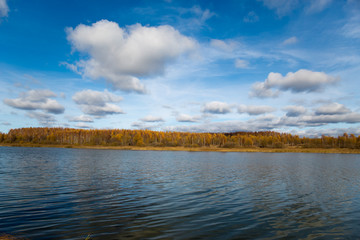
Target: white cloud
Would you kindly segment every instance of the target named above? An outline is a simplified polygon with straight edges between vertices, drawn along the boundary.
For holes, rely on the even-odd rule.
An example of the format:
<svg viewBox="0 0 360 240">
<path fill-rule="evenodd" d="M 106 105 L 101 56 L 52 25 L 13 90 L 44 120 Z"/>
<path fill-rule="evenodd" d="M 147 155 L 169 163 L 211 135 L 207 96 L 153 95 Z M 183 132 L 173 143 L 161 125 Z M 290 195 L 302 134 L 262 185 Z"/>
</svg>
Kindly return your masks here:
<svg viewBox="0 0 360 240">
<path fill-rule="evenodd" d="M 75 125 L 75 127 L 80 128 L 88 129 L 93 127 L 83 122 L 79 122 L 79 123 Z"/>
<path fill-rule="evenodd" d="M 182 30 L 187 31 L 196 31 L 206 26 L 206 21 L 215 16 L 216 14 L 208 9 L 203 9 L 199 6 L 194 5 L 190 8 L 186 8 L 180 7 L 176 8 L 177 12 L 176 16 L 172 16 L 173 17 L 175 18 L 175 22 L 177 22 L 177 27 Z M 167 16 L 165 17 L 167 18 L 171 17 L 171 16 Z"/>
<path fill-rule="evenodd" d="M 351 110 L 346 107 L 342 104 L 336 103 L 332 103 L 325 105 L 321 106 L 315 110 L 315 114 L 318 115 L 329 115 L 346 114 L 351 112 Z"/>
<path fill-rule="evenodd" d="M 81 105 L 81 108 L 84 113 L 98 117 L 101 117 L 106 115 L 117 114 L 122 114 L 124 113 L 122 109 L 118 106 L 114 104 L 110 104 L 108 103 L 103 106 L 97 106 L 85 105 Z"/>
<path fill-rule="evenodd" d="M 84 91 L 77 92 L 72 98 L 76 104 L 78 104 L 82 110 L 85 114 L 92 115 L 98 117 L 100 117 L 111 114 L 120 114 L 124 113 L 120 107 L 111 103 L 116 103 L 121 101 L 122 97 L 109 92 L 106 89 L 104 92 L 89 90 L 82 90 Z"/>
<path fill-rule="evenodd" d="M 313 137 L 321 137 L 322 135 L 331 136 L 335 136 L 335 137 L 343 135 L 345 133 L 352 133 L 356 135 L 360 135 L 360 128 L 358 127 L 350 127 L 348 128 L 335 128 L 317 129 L 312 129 L 304 131 L 298 131 L 297 135 L 298 134 L 302 136 Z"/>
<path fill-rule="evenodd" d="M 134 122 L 130 125 L 133 127 L 140 129 L 157 130 L 159 130 L 163 125 L 163 123 L 159 123 L 159 122 L 155 124 L 154 123 L 150 124 L 143 122 Z"/>
<path fill-rule="evenodd" d="M 146 117 L 140 119 L 141 121 L 146 122 L 164 122 L 164 120 L 160 117 L 149 115 L 148 116 L 144 116 Z"/>
<path fill-rule="evenodd" d="M 94 122 L 94 121 L 90 116 L 84 115 L 79 115 L 81 116 L 76 116 L 68 120 L 71 122 Z"/>
<path fill-rule="evenodd" d="M 201 7 L 197 6 L 193 6 L 190 10 L 191 12 L 198 16 L 199 25 L 203 25 L 206 21 L 216 15 L 212 12 L 208 9 L 202 10 Z"/>
<path fill-rule="evenodd" d="M 282 74 L 278 73 L 270 72 L 265 82 L 258 82 L 253 84 L 250 96 L 263 98 L 268 97 L 275 97 L 278 95 L 271 90 L 272 88 L 276 88 L 280 90 L 285 91 L 289 90 L 294 93 L 305 92 L 313 92 L 320 91 L 328 85 L 334 84 L 341 79 L 338 77 L 333 77 L 328 75 L 323 72 L 315 72 L 305 69 L 301 69 L 294 73 L 292 72 L 287 73 L 286 76 L 282 76 Z"/>
<path fill-rule="evenodd" d="M 243 19 L 244 22 L 251 23 L 257 22 L 259 21 L 259 17 L 258 16 L 254 11 L 250 11 Z"/>
<path fill-rule="evenodd" d="M 270 106 L 264 106 L 244 105 L 239 105 L 238 108 L 238 112 L 241 113 L 246 113 L 250 115 L 259 115 L 267 113 L 274 112 L 275 110 L 276 109 Z"/>
<path fill-rule="evenodd" d="M 180 33 L 171 26 L 165 25 L 154 27 L 141 26 L 139 23 L 122 29 L 117 23 L 106 20 L 101 20 L 89 26 L 81 24 L 74 29 L 70 28 L 66 29 L 68 41 L 72 44 L 73 49 L 80 52 L 88 54 L 89 59 L 80 61 L 76 63 L 77 71 L 81 72 L 83 76 L 95 79 L 104 78 L 116 89 L 141 93 L 145 93 L 145 86 L 140 82 L 139 78 L 163 74 L 166 64 L 173 61 L 183 54 L 195 49 L 196 45 L 195 40 L 185 36 Z"/>
<path fill-rule="evenodd" d="M 231 40 L 225 40 L 227 41 L 216 39 L 212 39 L 210 42 L 210 46 L 228 52 L 234 51 L 233 50 L 239 46 L 238 42 Z"/>
<path fill-rule="evenodd" d="M 315 133 L 316 128 L 314 129 L 313 127 L 323 126 L 331 124 L 345 123 L 352 124 L 360 123 L 360 113 L 351 112 L 346 114 L 326 115 L 316 115 L 312 114 L 308 115 L 288 116 L 279 117 L 271 115 L 264 115 L 244 121 L 235 121 L 213 122 L 208 122 L 194 125 L 178 126 L 169 126 L 164 128 L 165 130 L 174 131 L 204 132 L 225 132 L 248 131 L 280 131 L 284 132 L 287 129 L 295 127 L 303 129 L 301 134 L 310 134 Z M 298 107 L 296 106 L 289 106 L 289 108 L 295 110 L 295 108 L 290 108 L 291 107 Z M 303 112 L 299 107 L 298 112 Z"/>
<path fill-rule="evenodd" d="M 50 98 L 56 97 L 56 94 L 49 90 L 29 90 L 29 91 L 21 93 L 19 98 L 11 99 L 4 99 L 4 103 L 14 108 L 25 110 L 41 110 L 48 113 L 59 114 L 64 113 L 64 107 L 55 100 Z"/>
<path fill-rule="evenodd" d="M 0 0 L 0 17 L 4 17 L 8 16 L 9 8 L 7 4 L 7 1 L 5 0 Z"/>
<path fill-rule="evenodd" d="M 78 66 L 74 64 L 72 64 L 65 62 L 60 62 L 59 66 L 60 64 L 60 66 L 64 66 L 68 69 L 80 75 L 83 74 L 79 71 L 78 70 Z"/>
<path fill-rule="evenodd" d="M 230 113 L 231 111 L 231 106 L 228 104 L 223 102 L 213 101 L 211 102 L 209 102 L 204 105 L 203 112 L 214 114 L 223 114 Z"/>
<path fill-rule="evenodd" d="M 359 39 L 360 37 L 360 16 L 358 15 L 356 15 L 353 17 L 343 26 L 342 31 L 343 35 L 347 36 L 346 37 Z"/>
<path fill-rule="evenodd" d="M 287 112 L 286 115 L 288 117 L 297 117 L 301 115 L 306 113 L 307 112 L 305 108 L 302 106 L 287 106 L 282 109 Z"/>
<path fill-rule="evenodd" d="M 246 132 L 255 131 L 267 131 L 275 129 L 277 127 L 278 119 L 271 115 L 267 115 L 247 121 L 234 121 L 212 122 L 208 122 L 194 125 L 180 126 L 169 126 L 164 129 L 166 130 L 173 131 L 196 132 L 227 132 L 248 131 Z"/>
<path fill-rule="evenodd" d="M 332 3 L 332 0 L 319 0 L 315 1 L 310 1 L 311 3 L 309 7 L 308 6 L 307 11 L 308 13 L 312 13 L 321 12 L 322 11 Z"/>
<path fill-rule="evenodd" d="M 249 131 L 253 130 L 251 129 L 246 125 L 245 127 L 244 122 L 236 121 L 228 121 L 224 122 L 217 122 L 198 124 L 194 125 L 178 126 L 169 126 L 164 129 L 170 131 L 192 132 L 209 132 L 213 133 L 222 132 L 226 132 L 245 131 Z"/>
<path fill-rule="evenodd" d="M 185 114 L 179 114 L 176 118 L 177 121 L 180 122 L 197 122 L 199 121 L 201 117 L 199 116 L 192 116 Z"/>
<path fill-rule="evenodd" d="M 76 93 L 73 97 L 73 100 L 78 104 L 90 105 L 103 106 L 108 102 L 119 102 L 123 100 L 123 98 L 122 97 L 112 93 L 105 89 L 103 92 L 91 90 L 87 89 L 89 90 L 84 90 Z"/>
<path fill-rule="evenodd" d="M 298 5 L 298 0 L 257 0 L 263 2 L 264 6 L 265 6 L 271 10 L 275 10 L 278 16 L 281 17 L 282 17 L 291 13 Z"/>
<path fill-rule="evenodd" d="M 55 124 L 56 122 L 55 117 L 54 119 L 53 115 L 47 113 L 32 111 L 31 111 L 26 114 L 28 117 L 36 119 L 39 123 L 40 124 L 44 126 L 51 126 Z"/>
<path fill-rule="evenodd" d="M 257 82 L 253 84 L 251 90 L 249 94 L 250 97 L 265 98 L 274 98 L 278 97 L 280 92 L 279 91 L 275 91 L 275 93 L 272 89 L 268 88 L 264 82 Z"/>
<path fill-rule="evenodd" d="M 297 43 L 298 41 L 297 37 L 293 36 L 294 37 L 291 37 L 283 41 L 283 45 L 289 45 Z"/>
<path fill-rule="evenodd" d="M 319 107 L 314 110 L 311 114 L 306 114 L 306 109 L 300 106 L 289 106 L 284 108 L 284 110 L 288 110 L 287 116 L 282 117 L 280 123 L 279 121 L 279 126 L 318 126 L 330 124 L 346 123 L 351 124 L 356 123 L 360 123 L 360 113 L 353 112 L 345 106 L 341 104 L 337 103 L 331 103 Z"/>
<path fill-rule="evenodd" d="M 240 59 L 236 59 L 235 62 L 235 66 L 236 68 L 240 68 L 244 69 L 249 68 L 249 62 L 245 60 Z"/>
<path fill-rule="evenodd" d="M 334 123 L 360 123 L 360 115 L 359 113 L 351 112 L 349 113 L 343 114 L 321 115 L 303 116 L 300 120 L 305 122 L 308 123 L 325 124 Z"/>
</svg>

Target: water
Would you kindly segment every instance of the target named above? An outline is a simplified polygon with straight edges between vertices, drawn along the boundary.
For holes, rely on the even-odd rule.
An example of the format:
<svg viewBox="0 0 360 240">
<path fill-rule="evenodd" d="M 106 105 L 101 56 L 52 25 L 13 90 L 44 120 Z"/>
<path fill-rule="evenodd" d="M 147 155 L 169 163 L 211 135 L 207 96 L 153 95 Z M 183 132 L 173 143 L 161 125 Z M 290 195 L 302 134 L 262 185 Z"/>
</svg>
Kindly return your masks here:
<svg viewBox="0 0 360 240">
<path fill-rule="evenodd" d="M 360 239 L 360 155 L 281 153 L 237 153 L 130 151 L 38 148 L 16 148 L 0 147 L 0 231 L 31 239 L 84 239 L 90 234 L 93 239 L 308 239 Z"/>
</svg>

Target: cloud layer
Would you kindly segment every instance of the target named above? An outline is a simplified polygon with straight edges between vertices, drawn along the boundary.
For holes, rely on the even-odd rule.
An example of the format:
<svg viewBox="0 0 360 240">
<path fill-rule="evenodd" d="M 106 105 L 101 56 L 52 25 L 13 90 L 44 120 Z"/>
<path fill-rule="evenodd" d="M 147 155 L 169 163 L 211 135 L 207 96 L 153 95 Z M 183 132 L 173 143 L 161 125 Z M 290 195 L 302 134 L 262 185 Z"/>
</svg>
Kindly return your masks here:
<svg viewBox="0 0 360 240">
<path fill-rule="evenodd" d="M 81 24 L 74 29 L 69 27 L 66 31 L 68 40 L 71 44 L 74 50 L 88 55 L 89 59 L 85 59 L 75 63 L 76 71 L 80 72 L 83 76 L 95 79 L 103 78 L 111 84 L 115 90 L 116 89 L 141 93 L 145 93 L 145 86 L 140 82 L 139 78 L 163 74 L 166 64 L 173 61 L 183 54 L 195 49 L 196 44 L 195 40 L 185 36 L 180 33 L 171 26 L 165 25 L 154 27 L 143 26 L 139 24 L 132 25 L 122 29 L 117 23 L 106 20 L 101 20 L 89 26 Z"/>
</svg>

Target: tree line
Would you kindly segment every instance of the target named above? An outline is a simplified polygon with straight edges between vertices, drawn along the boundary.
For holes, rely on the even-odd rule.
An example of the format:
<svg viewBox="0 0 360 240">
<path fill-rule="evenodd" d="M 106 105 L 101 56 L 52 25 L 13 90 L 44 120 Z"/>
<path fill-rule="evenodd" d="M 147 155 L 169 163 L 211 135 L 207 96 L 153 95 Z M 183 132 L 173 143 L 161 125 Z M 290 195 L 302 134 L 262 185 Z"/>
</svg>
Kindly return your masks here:
<svg viewBox="0 0 360 240">
<path fill-rule="evenodd" d="M 0 133 L 0 143 L 11 144 L 44 144 L 67 145 L 85 145 L 94 146 L 98 145 L 109 146 L 141 146 L 164 147 L 169 146 L 173 147 L 177 146 L 190 147 L 209 147 L 232 148 L 247 148 L 251 147 L 266 148 L 303 147 L 308 148 L 356 148 L 360 149 L 360 136 L 345 133 L 339 137 L 323 136 L 316 138 L 301 137 L 287 133 L 280 133 L 271 131 L 255 132 L 212 133 L 198 133 L 184 132 L 162 131 L 140 130 L 110 129 L 95 129 L 90 130 L 66 128 L 47 128 L 26 128 L 12 129 L 7 133 Z"/>
</svg>

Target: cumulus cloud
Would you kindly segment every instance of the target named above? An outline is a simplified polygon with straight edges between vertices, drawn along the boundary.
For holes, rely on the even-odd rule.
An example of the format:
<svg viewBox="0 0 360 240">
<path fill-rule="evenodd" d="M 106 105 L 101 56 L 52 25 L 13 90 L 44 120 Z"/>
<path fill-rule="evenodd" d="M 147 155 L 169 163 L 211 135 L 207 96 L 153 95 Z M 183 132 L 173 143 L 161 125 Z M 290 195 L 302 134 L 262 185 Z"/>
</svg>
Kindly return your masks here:
<svg viewBox="0 0 360 240">
<path fill-rule="evenodd" d="M 28 112 L 26 115 L 31 118 L 36 119 L 39 123 L 40 124 L 44 126 L 53 126 L 56 122 L 56 120 L 53 115 L 46 113 L 34 111 L 30 111 L 32 112 Z"/>
<path fill-rule="evenodd" d="M 266 85 L 264 82 L 257 82 L 253 84 L 251 90 L 249 94 L 250 97 L 265 98 L 274 98 L 278 97 L 280 92 L 278 91 L 274 91 L 268 87 Z"/>
<path fill-rule="evenodd" d="M 176 118 L 177 121 L 180 122 L 197 122 L 199 121 L 201 117 L 199 116 L 191 116 L 187 114 L 179 114 Z"/>
<path fill-rule="evenodd" d="M 9 8 L 7 4 L 7 1 L 5 0 L 0 0 L 0 18 L 3 17 L 4 17 L 8 16 Z"/>
<path fill-rule="evenodd" d="M 283 45 L 289 45 L 297 43 L 298 41 L 297 37 L 293 36 L 295 37 L 291 37 L 283 41 Z"/>
<path fill-rule="evenodd" d="M 267 113 L 274 112 L 275 110 L 276 109 L 270 106 L 264 106 L 246 105 L 239 105 L 238 108 L 238 113 L 246 113 L 250 115 L 259 115 Z"/>
<path fill-rule="evenodd" d="M 104 92 L 89 90 L 82 90 L 84 91 L 77 92 L 72 98 L 75 103 L 78 104 L 84 113 L 90 115 L 98 117 L 102 117 L 107 115 L 124 113 L 120 107 L 114 104 L 121 101 L 122 97 L 109 92 L 106 90 L 102 91 Z"/>
<path fill-rule="evenodd" d="M 140 119 L 141 121 L 146 122 L 164 122 L 164 120 L 160 117 L 149 115 L 148 116 L 144 116 L 146 117 Z"/>
<path fill-rule="evenodd" d="M 264 6 L 265 6 L 271 10 L 277 11 L 276 12 L 279 17 L 281 17 L 285 16 L 289 14 L 298 6 L 299 2 L 298 0 L 290 0 L 292 1 L 286 0 L 257 0 L 263 2 Z"/>
<path fill-rule="evenodd" d="M 119 102 L 123 100 L 123 98 L 122 97 L 112 93 L 105 89 L 103 92 L 91 90 L 87 89 L 89 90 L 84 90 L 76 93 L 73 97 L 73 99 L 77 104 L 84 105 L 90 105 L 103 106 L 108 102 Z"/>
<path fill-rule="evenodd" d="M 351 112 L 351 110 L 346 107 L 342 104 L 336 103 L 331 103 L 329 104 L 328 104 L 321 106 L 315 110 L 315 114 L 318 115 L 329 115 L 346 114 Z"/>
<path fill-rule="evenodd" d="M 300 106 L 286 106 L 286 107 L 282 109 L 287 112 L 286 115 L 288 117 L 297 117 L 301 115 L 306 113 L 307 112 L 305 108 L 306 107 Z"/>
<path fill-rule="evenodd" d="M 258 82 L 253 84 L 250 96 L 263 98 L 270 97 L 277 97 L 278 93 L 272 91 L 273 87 L 279 89 L 277 90 L 286 91 L 288 90 L 294 93 L 305 92 L 313 92 L 320 91 L 328 85 L 334 84 L 340 80 L 340 78 L 327 75 L 323 72 L 315 72 L 305 69 L 301 69 L 294 73 L 292 72 L 287 73 L 286 76 L 281 75 L 283 74 L 270 72 L 267 78 L 264 82 Z"/>
<path fill-rule="evenodd" d="M 179 114 L 176 118 L 177 121 L 180 122 L 189 122 L 189 123 L 193 122 L 197 122 L 199 121 L 201 117 L 199 116 L 192 116 L 185 114 Z"/>
<path fill-rule="evenodd" d="M 140 82 L 139 78 L 163 74 L 166 64 L 175 60 L 183 54 L 193 50 L 196 46 L 196 41 L 183 35 L 171 26 L 165 25 L 154 27 L 143 26 L 139 24 L 132 25 L 122 29 L 117 23 L 106 20 L 102 20 L 95 23 L 90 26 L 81 24 L 74 28 L 67 28 L 67 38 L 74 50 L 88 55 L 89 59 L 84 59 L 76 63 L 76 71 L 81 72 L 83 76 L 95 79 L 103 78 L 108 82 L 116 89 L 141 93 L 145 93 L 145 86 Z"/>
<path fill-rule="evenodd" d="M 94 121 L 90 116 L 84 115 L 79 115 L 81 116 L 76 116 L 72 118 L 69 119 L 70 122 L 94 122 Z"/>
<path fill-rule="evenodd" d="M 249 68 L 249 62 L 245 60 L 240 59 L 236 59 L 235 62 L 235 66 L 236 68 L 240 68 L 244 69 Z"/>
<path fill-rule="evenodd" d="M 223 114 L 230 113 L 231 111 L 231 106 L 228 104 L 223 102 L 213 101 L 211 102 L 209 102 L 204 105 L 203 112 L 207 113 L 216 114 Z"/>
<path fill-rule="evenodd" d="M 51 98 L 58 96 L 50 90 L 29 90 L 29 91 L 21 93 L 19 98 L 11 99 L 4 99 L 3 102 L 7 105 L 17 109 L 26 110 L 41 110 L 48 113 L 59 114 L 64 113 L 64 107 L 55 100 Z"/>
</svg>

